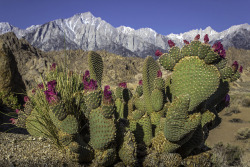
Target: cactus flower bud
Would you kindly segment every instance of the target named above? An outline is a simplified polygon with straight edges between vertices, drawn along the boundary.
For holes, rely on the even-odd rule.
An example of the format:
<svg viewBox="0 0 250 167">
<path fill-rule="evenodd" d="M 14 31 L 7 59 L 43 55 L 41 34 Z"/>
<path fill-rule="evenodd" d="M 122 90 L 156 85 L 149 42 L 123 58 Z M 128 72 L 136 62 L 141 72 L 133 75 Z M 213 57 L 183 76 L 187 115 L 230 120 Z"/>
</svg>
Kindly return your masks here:
<svg viewBox="0 0 250 167">
<path fill-rule="evenodd" d="M 226 57 L 226 53 L 224 48 L 223 47 L 223 46 L 220 41 L 216 43 L 214 43 L 214 45 L 212 47 L 215 53 L 216 51 L 220 56 L 221 58 L 225 58 Z"/>
<path fill-rule="evenodd" d="M 107 85 L 104 87 L 104 97 L 103 102 L 106 104 L 110 104 L 112 101 L 112 93 L 113 92 L 109 91 L 110 87 L 111 86 Z"/>
<path fill-rule="evenodd" d="M 56 80 L 51 80 L 53 81 L 49 81 L 47 84 L 48 90 L 54 90 L 57 83 Z"/>
<path fill-rule="evenodd" d="M 127 86 L 126 82 L 122 82 L 124 83 L 120 83 L 119 86 L 119 87 L 126 88 L 127 88 Z"/>
<path fill-rule="evenodd" d="M 25 96 L 24 98 L 24 102 L 28 102 L 30 100 L 28 96 Z"/>
<path fill-rule="evenodd" d="M 20 112 L 19 108 L 18 110 L 17 108 L 15 112 L 18 114 Z"/>
<path fill-rule="evenodd" d="M 209 40 L 208 35 L 207 33 L 204 37 L 204 43 L 207 44 L 208 44 Z"/>
<path fill-rule="evenodd" d="M 45 97 L 46 95 L 46 100 L 47 100 L 49 104 L 57 103 L 59 100 L 58 96 L 56 95 L 58 95 L 57 92 L 56 92 L 53 90 L 46 90 L 45 92 L 44 90 Z"/>
<path fill-rule="evenodd" d="M 41 84 L 38 84 L 38 88 L 40 89 L 44 89 L 44 87 L 43 83 L 39 83 Z"/>
<path fill-rule="evenodd" d="M 143 81 L 141 80 L 139 80 L 139 85 L 143 86 L 141 85 L 143 85 Z"/>
<path fill-rule="evenodd" d="M 237 61 L 234 61 L 233 65 L 232 63 L 232 67 L 235 73 L 238 69 L 239 65 Z"/>
<path fill-rule="evenodd" d="M 156 50 L 155 55 L 156 56 L 158 57 L 162 55 L 163 53 L 158 50 Z"/>
<path fill-rule="evenodd" d="M 56 63 L 53 63 L 50 67 L 50 71 L 55 70 L 56 66 Z"/>
<path fill-rule="evenodd" d="M 200 39 L 200 35 L 198 34 L 197 34 L 194 39 L 196 41 L 198 41 Z"/>
<path fill-rule="evenodd" d="M 12 119 L 8 119 L 12 122 L 11 123 L 15 125 L 16 124 L 17 124 L 18 119 L 10 118 Z"/>
<path fill-rule="evenodd" d="M 239 71 L 241 74 L 243 72 L 243 68 L 244 67 L 240 66 Z"/>
<path fill-rule="evenodd" d="M 186 40 L 183 40 L 183 42 L 187 45 L 190 43 Z"/>
<path fill-rule="evenodd" d="M 168 44 L 170 47 L 171 48 L 175 46 L 175 44 L 172 40 L 168 40 Z"/>
<path fill-rule="evenodd" d="M 161 70 L 158 70 L 157 73 L 157 77 L 161 78 L 162 77 L 162 73 Z"/>
</svg>

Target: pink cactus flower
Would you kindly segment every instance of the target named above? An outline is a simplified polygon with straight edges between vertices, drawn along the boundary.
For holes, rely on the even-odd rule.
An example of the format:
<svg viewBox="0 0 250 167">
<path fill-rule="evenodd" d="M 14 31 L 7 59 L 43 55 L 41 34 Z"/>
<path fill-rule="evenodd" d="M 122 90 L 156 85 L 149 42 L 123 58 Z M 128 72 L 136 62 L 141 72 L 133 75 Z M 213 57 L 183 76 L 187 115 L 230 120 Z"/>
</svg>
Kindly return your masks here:
<svg viewBox="0 0 250 167">
<path fill-rule="evenodd" d="M 218 42 L 214 43 L 214 45 L 212 47 L 215 53 L 216 51 L 220 56 L 220 57 L 224 59 L 226 57 L 226 53 L 224 48 L 223 47 L 223 46 L 219 40 Z"/>
<path fill-rule="evenodd" d="M 243 72 L 243 68 L 244 67 L 240 66 L 239 71 L 241 74 Z"/>
<path fill-rule="evenodd" d="M 196 41 L 198 41 L 200 39 L 200 35 L 198 34 L 197 34 L 194 39 Z"/>
<path fill-rule="evenodd" d="M 168 40 L 168 44 L 170 47 L 171 48 L 175 46 L 175 44 L 172 40 Z"/>
<path fill-rule="evenodd" d="M 113 92 L 109 91 L 110 87 L 111 86 L 107 85 L 104 87 L 104 97 L 103 102 L 106 104 L 110 104 L 112 101 L 112 93 Z"/>
<path fill-rule="evenodd" d="M 234 61 L 234 63 L 232 65 L 233 70 L 236 72 L 238 69 L 239 65 L 237 61 Z"/>
<path fill-rule="evenodd" d="M 8 119 L 12 122 L 11 123 L 15 125 L 16 124 L 17 124 L 18 119 L 10 118 L 12 119 Z"/>
<path fill-rule="evenodd" d="M 190 44 L 187 40 L 183 40 L 183 41 L 186 45 Z"/>
<path fill-rule="evenodd" d="M 123 82 L 119 84 L 119 87 L 126 88 L 127 88 L 127 83 L 125 82 Z"/>
<path fill-rule="evenodd" d="M 19 114 L 20 110 L 18 109 L 17 108 L 15 112 L 18 114 Z"/>
<path fill-rule="evenodd" d="M 161 78 L 162 77 L 162 73 L 161 70 L 158 70 L 157 73 L 157 77 Z"/>
<path fill-rule="evenodd" d="M 209 40 L 208 35 L 207 33 L 204 37 L 204 43 L 207 44 L 208 44 Z"/>
<path fill-rule="evenodd" d="M 40 89 L 44 89 L 44 87 L 43 83 L 39 83 L 41 84 L 38 84 L 38 88 Z"/>
<path fill-rule="evenodd" d="M 24 97 L 24 101 L 25 103 L 29 101 L 30 101 L 29 97 L 27 96 Z"/>
<path fill-rule="evenodd" d="M 141 80 L 139 80 L 139 85 L 143 86 L 141 85 L 143 85 L 143 81 Z"/>
<path fill-rule="evenodd" d="M 56 69 L 56 63 L 53 63 L 50 67 L 50 71 L 51 71 Z"/>
<path fill-rule="evenodd" d="M 158 57 L 162 55 L 163 53 L 158 50 L 156 50 L 155 55 Z"/>
</svg>

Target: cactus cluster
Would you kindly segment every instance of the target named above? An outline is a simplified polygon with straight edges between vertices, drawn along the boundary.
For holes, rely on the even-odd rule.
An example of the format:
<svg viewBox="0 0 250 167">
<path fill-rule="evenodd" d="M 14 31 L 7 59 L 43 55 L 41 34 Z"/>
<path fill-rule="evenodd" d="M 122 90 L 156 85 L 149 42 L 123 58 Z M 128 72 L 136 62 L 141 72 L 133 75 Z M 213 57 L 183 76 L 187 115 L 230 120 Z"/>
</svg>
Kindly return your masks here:
<svg viewBox="0 0 250 167">
<path fill-rule="evenodd" d="M 81 162 L 92 162 L 98 166 L 109 166 L 120 160 L 127 166 L 135 166 L 141 163 L 151 162 L 150 158 L 157 154 L 163 157 L 177 157 L 163 160 L 165 164 L 179 164 L 180 159 L 187 157 L 196 149 L 200 149 L 205 142 L 205 132 L 210 124 L 214 122 L 219 109 L 228 106 L 229 83 L 239 79 L 242 69 L 236 61 L 231 67 L 227 66 L 226 54 L 221 43 L 216 43 L 212 47 L 208 44 L 209 40 L 207 34 L 204 38 L 204 43 L 199 41 L 200 36 L 198 34 L 192 42 L 184 40 L 185 46 L 181 49 L 169 40 L 170 49 L 168 53 L 155 52 L 161 66 L 172 73 L 167 78 L 163 78 L 159 64 L 150 56 L 145 59 L 143 67 L 143 75 L 134 93 L 127 88 L 126 82 L 120 83 L 116 90 L 112 91 L 109 85 L 105 85 L 103 90 L 101 85 L 103 70 L 103 62 L 101 56 L 94 52 L 88 54 L 89 71 L 85 71 L 82 81 L 74 79 L 52 66 L 49 82 L 43 86 L 40 85 L 30 102 L 30 110 L 27 114 L 25 125 L 31 135 L 52 138 L 59 147 L 66 150 L 67 154 L 74 160 Z M 65 93 L 61 87 L 66 83 L 59 81 L 57 76 L 65 76 L 66 75 L 77 83 L 69 85 L 75 89 L 70 89 L 71 93 Z M 144 162 L 139 161 L 144 158 Z"/>
</svg>

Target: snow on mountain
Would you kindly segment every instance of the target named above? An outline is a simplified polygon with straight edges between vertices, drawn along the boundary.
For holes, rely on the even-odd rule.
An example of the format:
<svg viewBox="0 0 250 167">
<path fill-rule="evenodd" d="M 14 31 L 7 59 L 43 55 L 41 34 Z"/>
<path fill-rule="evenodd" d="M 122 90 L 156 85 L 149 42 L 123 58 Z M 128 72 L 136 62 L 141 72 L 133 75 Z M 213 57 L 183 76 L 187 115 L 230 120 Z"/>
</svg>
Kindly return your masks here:
<svg viewBox="0 0 250 167">
<path fill-rule="evenodd" d="M 0 34 L 12 31 L 16 34 L 18 38 L 23 37 L 36 47 L 45 51 L 65 49 L 72 49 L 95 50 L 100 50 L 104 49 L 111 52 L 125 56 L 132 56 L 145 57 L 149 55 L 154 55 L 155 50 L 159 49 L 164 52 L 169 48 L 167 41 L 170 39 L 174 41 L 177 46 L 184 46 L 183 40 L 185 39 L 191 41 L 197 34 L 201 34 L 201 42 L 205 34 L 209 34 L 210 44 L 212 44 L 218 40 L 222 42 L 225 48 L 233 46 L 246 49 L 250 49 L 249 39 L 250 29 L 250 25 L 244 24 L 233 26 L 228 29 L 218 33 L 209 26 L 203 30 L 201 28 L 178 34 L 170 34 L 165 36 L 157 33 L 157 32 L 150 28 L 142 28 L 136 30 L 130 27 L 122 26 L 116 28 L 100 18 L 94 16 L 89 12 L 77 14 L 69 18 L 51 21 L 42 25 L 33 25 L 24 30 L 15 27 L 5 22 L 0 23 Z"/>
</svg>

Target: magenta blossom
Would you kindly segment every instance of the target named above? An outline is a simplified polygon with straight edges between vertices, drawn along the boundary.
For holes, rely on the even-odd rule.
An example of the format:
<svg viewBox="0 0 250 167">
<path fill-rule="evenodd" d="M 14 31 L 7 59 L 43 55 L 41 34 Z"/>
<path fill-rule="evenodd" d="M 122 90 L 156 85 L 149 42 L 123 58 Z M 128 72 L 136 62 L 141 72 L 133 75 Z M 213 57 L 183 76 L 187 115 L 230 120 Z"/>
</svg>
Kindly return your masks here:
<svg viewBox="0 0 250 167">
<path fill-rule="evenodd" d="M 200 39 L 200 35 L 198 34 L 197 34 L 194 39 L 196 41 L 198 41 Z"/>
<path fill-rule="evenodd" d="M 216 51 L 220 56 L 220 57 L 224 59 L 226 57 L 226 53 L 224 48 L 223 47 L 223 46 L 220 41 L 216 43 L 215 43 L 212 47 L 215 53 Z"/>
<path fill-rule="evenodd" d="M 127 83 L 125 82 L 123 82 L 119 84 L 119 87 L 126 88 L 127 88 Z"/>
<path fill-rule="evenodd" d="M 19 109 L 16 109 L 16 110 L 17 115 L 20 111 Z"/>
<path fill-rule="evenodd" d="M 34 90 L 33 88 L 32 93 L 35 94 L 36 92 L 35 88 Z"/>
<path fill-rule="evenodd" d="M 24 101 L 25 103 L 31 100 L 29 98 L 28 96 L 24 96 Z"/>
<path fill-rule="evenodd" d="M 243 72 L 243 68 L 244 67 L 240 66 L 239 71 L 241 74 Z"/>
<path fill-rule="evenodd" d="M 139 85 L 143 85 L 143 81 L 141 80 L 139 80 Z"/>
<path fill-rule="evenodd" d="M 158 70 L 157 73 L 157 77 L 161 78 L 162 77 L 162 73 L 161 70 Z"/>
<path fill-rule="evenodd" d="M 43 83 L 39 83 L 41 84 L 38 84 L 38 88 L 40 89 L 44 89 L 44 87 Z"/>
<path fill-rule="evenodd" d="M 238 69 L 239 65 L 237 61 L 234 61 L 233 65 L 232 63 L 232 67 L 235 73 Z"/>
<path fill-rule="evenodd" d="M 209 40 L 208 35 L 207 33 L 204 37 L 204 43 L 207 44 L 208 44 Z"/>
<path fill-rule="evenodd" d="M 96 90 L 98 86 L 97 85 L 97 81 L 96 81 L 92 79 L 88 82 L 86 81 L 84 81 L 84 90 L 91 91 Z"/>
<path fill-rule="evenodd" d="M 48 102 L 50 104 L 58 102 L 59 98 L 58 100 L 57 92 L 56 92 L 53 90 L 48 90 L 44 91 L 44 92 L 46 96 L 46 99 Z"/>
<path fill-rule="evenodd" d="M 175 44 L 172 40 L 168 40 L 168 44 L 170 47 L 171 48 L 175 46 Z"/>
<path fill-rule="evenodd" d="M 51 80 L 53 81 L 49 81 L 47 84 L 48 90 L 54 90 L 56 85 L 57 85 L 57 84 L 56 80 Z"/>
<path fill-rule="evenodd" d="M 155 55 L 158 57 L 162 55 L 163 53 L 158 50 L 156 50 Z"/>
<path fill-rule="evenodd" d="M 183 42 L 187 45 L 190 43 L 186 40 L 183 40 Z"/>
<path fill-rule="evenodd" d="M 50 69 L 51 71 L 56 69 L 56 63 L 53 63 L 50 67 Z"/>
<path fill-rule="evenodd" d="M 109 91 L 110 87 L 111 86 L 107 85 L 104 87 L 104 100 L 103 98 L 104 102 L 105 103 L 106 103 L 110 104 L 112 101 L 112 93 L 113 92 Z"/>
<path fill-rule="evenodd" d="M 12 122 L 11 123 L 15 125 L 16 124 L 17 124 L 18 119 L 10 118 L 12 119 L 8 119 Z"/>
</svg>

